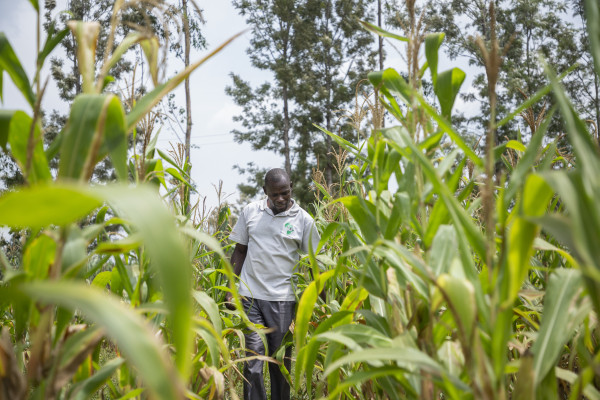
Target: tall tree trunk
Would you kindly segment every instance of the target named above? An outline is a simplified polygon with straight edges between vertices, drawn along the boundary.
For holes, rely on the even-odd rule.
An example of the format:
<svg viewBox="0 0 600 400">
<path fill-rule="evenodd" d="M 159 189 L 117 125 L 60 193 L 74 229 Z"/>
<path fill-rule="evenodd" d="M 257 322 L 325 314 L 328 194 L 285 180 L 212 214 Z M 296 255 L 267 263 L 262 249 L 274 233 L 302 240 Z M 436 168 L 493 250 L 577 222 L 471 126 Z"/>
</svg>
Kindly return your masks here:
<svg viewBox="0 0 600 400">
<path fill-rule="evenodd" d="M 284 85 L 282 92 L 283 98 L 284 129 L 283 134 L 284 147 L 285 169 L 287 173 L 290 178 L 292 176 L 290 156 L 289 134 L 290 130 L 289 105 L 288 90 L 287 85 Z"/>
<path fill-rule="evenodd" d="M 185 79 L 184 86 L 185 90 L 186 112 L 185 150 L 185 159 L 186 171 L 189 177 L 191 173 L 191 166 L 190 157 L 192 121 L 191 112 L 191 101 L 189 76 Z M 182 9 L 183 13 L 182 15 L 185 39 L 185 46 L 184 63 L 186 69 L 190 64 L 190 49 L 191 45 L 190 40 L 190 34 L 188 8 L 188 0 L 182 0 Z M 189 188 L 186 184 L 184 187 L 184 196 L 183 200 L 186 215 L 190 212 L 190 193 Z"/>
</svg>

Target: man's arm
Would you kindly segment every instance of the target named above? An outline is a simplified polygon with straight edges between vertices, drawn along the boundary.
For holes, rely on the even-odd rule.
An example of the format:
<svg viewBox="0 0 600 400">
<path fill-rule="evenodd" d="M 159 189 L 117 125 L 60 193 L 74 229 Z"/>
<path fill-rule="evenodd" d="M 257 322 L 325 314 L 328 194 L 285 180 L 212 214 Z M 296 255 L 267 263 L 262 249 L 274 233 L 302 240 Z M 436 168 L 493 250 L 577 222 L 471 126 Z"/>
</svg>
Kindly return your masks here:
<svg viewBox="0 0 600 400">
<path fill-rule="evenodd" d="M 234 249 L 234 251 L 231 257 L 231 263 L 234 269 L 235 276 L 240 276 L 242 269 L 247 254 L 248 246 L 237 243 Z"/>
<path fill-rule="evenodd" d="M 237 243 L 235 247 L 232 255 L 230 261 L 233 267 L 235 276 L 240 276 L 242 269 L 247 254 L 248 246 Z M 232 293 L 228 292 L 225 297 L 226 301 L 225 306 L 231 310 L 235 310 L 235 306 L 232 302 L 233 298 Z"/>
</svg>

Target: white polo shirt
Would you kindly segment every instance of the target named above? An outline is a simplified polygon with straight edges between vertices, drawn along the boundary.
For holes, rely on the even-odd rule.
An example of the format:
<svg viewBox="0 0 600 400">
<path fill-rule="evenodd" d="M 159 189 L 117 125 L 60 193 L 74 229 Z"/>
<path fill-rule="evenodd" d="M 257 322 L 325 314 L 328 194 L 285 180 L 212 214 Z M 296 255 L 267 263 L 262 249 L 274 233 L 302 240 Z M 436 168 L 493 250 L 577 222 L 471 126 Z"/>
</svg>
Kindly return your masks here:
<svg viewBox="0 0 600 400">
<path fill-rule="evenodd" d="M 293 271 L 300 257 L 299 252 L 308 253 L 309 236 L 314 250 L 320 239 L 313 218 L 294 201 L 292 206 L 289 210 L 276 214 L 267 206 L 267 198 L 248 204 L 242 211 L 236 224 L 231 232 L 230 239 L 237 243 L 249 246 L 243 266 L 238 287 L 239 293 L 244 296 L 262 300 L 275 301 L 294 301 L 295 297 L 291 283 Z"/>
</svg>

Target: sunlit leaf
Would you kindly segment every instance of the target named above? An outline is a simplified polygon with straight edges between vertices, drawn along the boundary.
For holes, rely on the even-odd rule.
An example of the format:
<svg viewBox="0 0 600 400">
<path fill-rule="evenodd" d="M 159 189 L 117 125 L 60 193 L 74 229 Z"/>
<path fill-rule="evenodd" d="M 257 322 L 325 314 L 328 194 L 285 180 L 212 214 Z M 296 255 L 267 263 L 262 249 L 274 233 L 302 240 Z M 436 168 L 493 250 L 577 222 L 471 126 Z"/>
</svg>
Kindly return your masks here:
<svg viewBox="0 0 600 400">
<path fill-rule="evenodd" d="M 551 274 L 544 302 L 544 310 L 540 328 L 537 339 L 533 345 L 532 350 L 534 357 L 534 375 L 536 384 L 540 383 L 546 375 L 555 365 L 564 345 L 575 332 L 571 329 L 586 316 L 576 312 L 578 305 L 575 301 L 583 287 L 580 271 L 569 269 L 557 269 Z M 578 321 L 573 321 L 574 317 Z"/>
<path fill-rule="evenodd" d="M 100 30 L 100 24 L 96 21 L 77 21 L 71 20 L 67 24 L 77 42 L 77 63 L 82 79 L 82 89 L 83 93 L 91 94 L 95 92 L 95 87 L 94 83 L 95 75 L 95 61 L 97 41 Z"/>
<path fill-rule="evenodd" d="M 74 309 L 78 309 L 91 320 L 104 327 L 108 335 L 114 339 L 127 360 L 134 364 L 147 385 L 158 398 L 168 400 L 182 397 L 184 390 L 183 384 L 172 365 L 167 355 L 162 349 L 163 345 L 144 320 L 136 313 L 122 305 L 120 301 L 103 291 L 87 286 L 71 282 L 33 282 L 19 288 L 27 295 L 39 301 L 51 303 Z"/>
<path fill-rule="evenodd" d="M 0 198 L 0 224 L 13 227 L 42 227 L 52 225 L 65 225 L 80 219 L 102 204 L 92 193 L 79 187 L 64 185 L 57 185 L 53 186 L 35 186 L 7 193 Z"/>
<path fill-rule="evenodd" d="M 32 126 L 33 122 L 32 118 L 22 111 L 15 112 L 10 121 L 8 141 L 10 145 L 12 155 L 19 165 L 23 175 L 26 175 L 29 182 L 34 183 L 45 182 L 51 180 L 51 175 L 47 160 L 43 148 L 43 143 L 42 132 L 40 124 L 36 123 Z"/>
<path fill-rule="evenodd" d="M 6 71 L 15 85 L 23 95 L 31 107 L 33 108 L 35 103 L 35 96 L 32 90 L 27 76 L 20 62 L 8 40 L 3 32 L 0 32 L 0 75 L 2 75 L 4 70 Z M 0 81 L 0 99 L 3 99 L 1 80 Z"/>
</svg>

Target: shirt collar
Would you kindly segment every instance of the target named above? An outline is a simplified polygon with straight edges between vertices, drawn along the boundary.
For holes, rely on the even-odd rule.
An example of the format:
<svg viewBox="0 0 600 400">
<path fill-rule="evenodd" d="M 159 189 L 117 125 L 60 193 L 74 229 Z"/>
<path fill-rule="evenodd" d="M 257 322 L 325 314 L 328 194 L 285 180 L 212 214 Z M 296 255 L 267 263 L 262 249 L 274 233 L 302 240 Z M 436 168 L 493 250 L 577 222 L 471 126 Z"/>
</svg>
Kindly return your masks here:
<svg viewBox="0 0 600 400">
<path fill-rule="evenodd" d="M 289 209 L 276 215 L 272 213 L 274 212 L 268 207 L 268 197 L 265 197 L 260 203 L 259 207 L 261 211 L 265 211 L 271 215 L 276 216 L 274 217 L 285 216 L 293 216 L 297 214 L 299 212 L 300 208 L 296 201 L 292 199 L 291 198 L 292 203 L 292 207 Z"/>
</svg>

